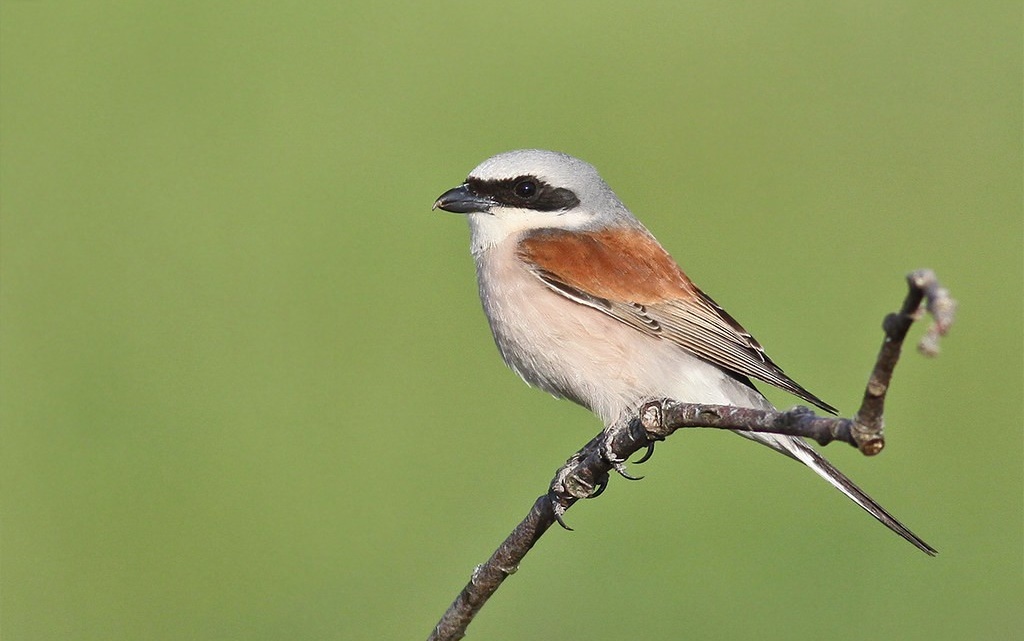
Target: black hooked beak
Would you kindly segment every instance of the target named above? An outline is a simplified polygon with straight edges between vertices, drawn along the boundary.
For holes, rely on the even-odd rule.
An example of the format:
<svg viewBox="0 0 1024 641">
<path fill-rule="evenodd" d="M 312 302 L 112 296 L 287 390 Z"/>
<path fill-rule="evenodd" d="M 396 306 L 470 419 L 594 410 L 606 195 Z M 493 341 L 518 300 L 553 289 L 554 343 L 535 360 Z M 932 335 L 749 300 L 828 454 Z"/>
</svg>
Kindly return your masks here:
<svg viewBox="0 0 1024 641">
<path fill-rule="evenodd" d="M 435 202 L 432 209 L 441 209 L 448 212 L 465 214 L 488 212 L 494 203 L 489 198 L 474 193 L 468 184 L 462 184 L 443 193 Z"/>
</svg>

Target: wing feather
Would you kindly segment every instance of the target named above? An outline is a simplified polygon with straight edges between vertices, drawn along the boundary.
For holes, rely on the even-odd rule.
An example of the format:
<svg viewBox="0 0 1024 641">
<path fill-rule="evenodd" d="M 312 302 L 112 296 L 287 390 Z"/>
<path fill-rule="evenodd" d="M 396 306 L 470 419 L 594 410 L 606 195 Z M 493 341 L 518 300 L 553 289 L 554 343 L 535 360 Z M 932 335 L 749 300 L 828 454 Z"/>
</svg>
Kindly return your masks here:
<svg viewBox="0 0 1024 641">
<path fill-rule="evenodd" d="M 650 336 L 668 340 L 690 353 L 734 373 L 767 382 L 833 414 L 835 409 L 791 379 L 767 355 L 757 340 L 706 294 L 697 288 L 649 233 L 641 228 L 584 232 L 547 229 L 530 233 L 518 243 L 517 254 L 538 278 L 553 291 L 575 302 L 589 306 Z"/>
</svg>

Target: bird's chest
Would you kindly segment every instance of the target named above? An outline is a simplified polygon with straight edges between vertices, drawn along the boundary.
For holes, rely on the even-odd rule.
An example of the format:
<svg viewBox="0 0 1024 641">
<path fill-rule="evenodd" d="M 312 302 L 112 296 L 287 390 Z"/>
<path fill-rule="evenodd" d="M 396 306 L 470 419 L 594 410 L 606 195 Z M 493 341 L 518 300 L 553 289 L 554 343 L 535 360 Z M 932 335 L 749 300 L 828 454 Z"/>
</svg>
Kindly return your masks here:
<svg viewBox="0 0 1024 641">
<path fill-rule="evenodd" d="M 480 297 L 496 343 L 506 364 L 526 381 L 556 396 L 568 398 L 603 415 L 607 413 L 607 395 L 622 386 L 624 392 L 635 384 L 630 343 L 635 331 L 597 311 L 569 300 L 551 290 L 516 257 L 512 243 L 504 243 L 478 255 L 477 272 Z"/>
<path fill-rule="evenodd" d="M 552 393 L 562 395 L 555 379 L 560 378 L 556 360 L 570 347 L 570 342 L 561 329 L 559 317 L 564 317 L 563 302 L 554 297 L 547 287 L 516 259 L 506 247 L 499 246 L 485 253 L 478 261 L 477 268 L 479 294 L 497 346 L 506 364 L 528 382 L 541 387 Z"/>
</svg>

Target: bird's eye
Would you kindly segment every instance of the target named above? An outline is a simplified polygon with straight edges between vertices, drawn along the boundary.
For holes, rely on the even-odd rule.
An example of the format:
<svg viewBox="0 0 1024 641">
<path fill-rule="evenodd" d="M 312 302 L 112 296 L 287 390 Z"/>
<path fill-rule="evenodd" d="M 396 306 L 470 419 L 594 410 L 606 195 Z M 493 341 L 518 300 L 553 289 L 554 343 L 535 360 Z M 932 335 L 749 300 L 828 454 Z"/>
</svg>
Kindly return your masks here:
<svg viewBox="0 0 1024 641">
<path fill-rule="evenodd" d="M 514 184 L 513 191 L 517 197 L 524 199 L 528 199 L 534 196 L 537 192 L 537 186 L 535 182 L 531 180 L 522 180 Z"/>
</svg>

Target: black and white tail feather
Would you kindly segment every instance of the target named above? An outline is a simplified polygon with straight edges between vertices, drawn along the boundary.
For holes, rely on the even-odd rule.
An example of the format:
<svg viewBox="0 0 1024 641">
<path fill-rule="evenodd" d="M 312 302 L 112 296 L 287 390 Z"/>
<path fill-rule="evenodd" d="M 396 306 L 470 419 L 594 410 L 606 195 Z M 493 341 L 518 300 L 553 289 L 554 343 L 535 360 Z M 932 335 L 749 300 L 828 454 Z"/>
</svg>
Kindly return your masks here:
<svg viewBox="0 0 1024 641">
<path fill-rule="evenodd" d="M 937 554 L 936 550 L 906 527 L 827 460 L 800 438 L 790 436 L 767 433 L 737 432 L 738 434 L 768 446 L 801 462 L 810 468 L 884 525 L 927 554 L 933 556 Z"/>
</svg>

